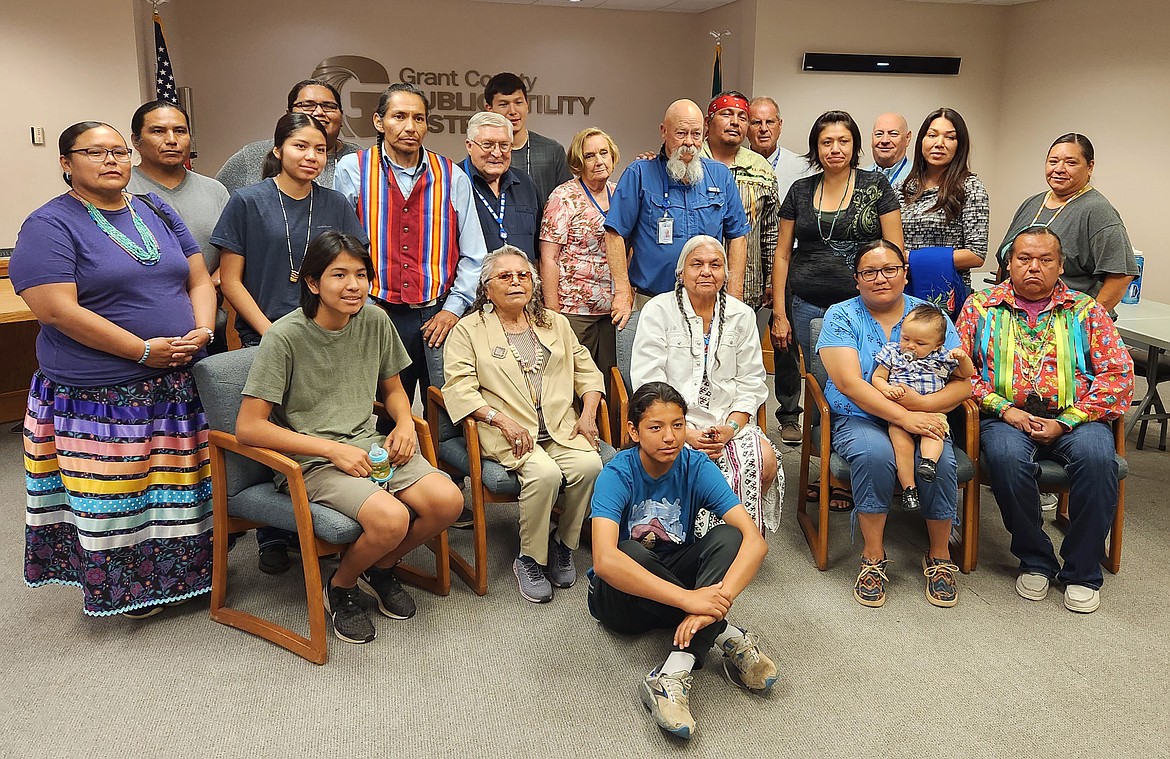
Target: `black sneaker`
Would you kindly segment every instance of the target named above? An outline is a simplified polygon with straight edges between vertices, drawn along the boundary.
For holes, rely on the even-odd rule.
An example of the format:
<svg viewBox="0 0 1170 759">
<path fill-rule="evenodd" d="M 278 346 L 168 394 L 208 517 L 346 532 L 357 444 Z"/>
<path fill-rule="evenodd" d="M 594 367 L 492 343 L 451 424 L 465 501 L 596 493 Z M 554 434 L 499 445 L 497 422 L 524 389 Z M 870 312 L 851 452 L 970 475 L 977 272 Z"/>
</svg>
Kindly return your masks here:
<svg viewBox="0 0 1170 759">
<path fill-rule="evenodd" d="M 916 469 L 916 474 L 925 482 L 930 483 L 935 482 L 937 466 L 937 462 L 930 459 L 922 458 Z"/>
<path fill-rule="evenodd" d="M 332 576 L 325 582 L 324 607 L 330 617 L 335 634 L 341 640 L 355 644 L 363 644 L 372 641 L 376 636 L 376 630 L 362 606 L 360 601 L 362 594 L 358 587 L 348 588 L 333 587 L 331 584 Z"/>
<path fill-rule="evenodd" d="M 283 574 L 290 569 L 291 563 L 287 545 L 280 543 L 274 543 L 266 546 L 259 551 L 258 567 L 261 572 L 271 575 Z"/>
<path fill-rule="evenodd" d="M 384 616 L 394 619 L 409 619 L 416 614 L 416 605 L 414 600 L 402 586 L 392 569 L 383 569 L 371 567 L 358 577 L 358 587 L 376 598 L 379 610 Z"/>
<path fill-rule="evenodd" d="M 914 487 L 904 488 L 902 496 L 902 508 L 906 511 L 918 511 L 920 508 L 920 499 L 918 489 Z"/>
<path fill-rule="evenodd" d="M 471 509 L 465 507 L 457 519 L 452 523 L 451 527 L 457 529 L 471 529 L 474 525 L 474 515 Z"/>
</svg>

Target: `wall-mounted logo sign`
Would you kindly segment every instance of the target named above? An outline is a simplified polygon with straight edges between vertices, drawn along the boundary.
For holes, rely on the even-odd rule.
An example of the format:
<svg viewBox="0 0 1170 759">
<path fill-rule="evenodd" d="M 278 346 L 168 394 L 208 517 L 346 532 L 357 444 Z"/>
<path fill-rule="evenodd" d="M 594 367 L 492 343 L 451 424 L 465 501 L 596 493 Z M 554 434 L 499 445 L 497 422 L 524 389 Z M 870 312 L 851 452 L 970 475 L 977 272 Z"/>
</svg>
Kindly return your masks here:
<svg viewBox="0 0 1170 759">
<path fill-rule="evenodd" d="M 429 110 L 428 131 L 436 133 L 464 134 L 469 118 L 484 107 L 483 88 L 493 74 L 474 70 L 425 71 L 406 66 L 401 68 L 394 79 L 380 62 L 361 56 L 343 55 L 326 58 L 314 69 L 312 77 L 327 81 L 342 93 L 344 111 L 343 136 L 368 139 L 376 137 L 371 117 L 386 86 L 399 81 L 416 85 L 426 96 Z M 544 94 L 537 92 L 538 77 L 519 74 L 529 91 L 531 113 L 552 116 L 588 116 L 595 100 L 593 96 Z"/>
</svg>

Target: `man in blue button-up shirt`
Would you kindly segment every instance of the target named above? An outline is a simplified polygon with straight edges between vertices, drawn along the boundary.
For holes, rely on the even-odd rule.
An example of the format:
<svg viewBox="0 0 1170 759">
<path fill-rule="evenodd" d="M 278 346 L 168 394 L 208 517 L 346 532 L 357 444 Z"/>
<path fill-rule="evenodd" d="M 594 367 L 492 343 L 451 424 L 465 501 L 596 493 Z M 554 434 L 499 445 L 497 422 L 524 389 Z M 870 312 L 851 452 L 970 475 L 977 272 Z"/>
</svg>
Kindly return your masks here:
<svg viewBox="0 0 1170 759">
<path fill-rule="evenodd" d="M 605 224 L 607 258 L 614 283 L 613 322 L 623 329 L 635 305 L 635 295 L 648 297 L 673 290 L 675 265 L 684 243 L 695 235 L 705 234 L 727 241 L 729 264 L 728 293 L 742 298 L 746 256 L 746 235 L 750 229 L 732 173 L 723 163 L 700 157 L 704 134 L 703 112 L 691 100 L 679 100 L 669 105 L 660 128 L 664 147 L 656 159 L 637 161 L 623 172 L 612 198 Z M 627 248 L 634 248 L 627 261 Z"/>
</svg>

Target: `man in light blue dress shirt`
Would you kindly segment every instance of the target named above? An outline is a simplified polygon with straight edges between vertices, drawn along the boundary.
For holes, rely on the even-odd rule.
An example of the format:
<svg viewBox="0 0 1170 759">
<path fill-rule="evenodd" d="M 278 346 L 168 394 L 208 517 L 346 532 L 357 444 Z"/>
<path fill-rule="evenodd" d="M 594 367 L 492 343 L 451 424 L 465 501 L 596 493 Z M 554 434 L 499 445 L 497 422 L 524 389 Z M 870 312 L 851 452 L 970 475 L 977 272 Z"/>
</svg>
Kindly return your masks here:
<svg viewBox="0 0 1170 759">
<path fill-rule="evenodd" d="M 874 125 L 872 135 L 872 150 L 875 163 L 865 169 L 869 171 L 880 172 L 886 177 L 892 187 L 897 188 L 909 173 L 912 166 L 912 158 L 906 155 L 912 135 L 906 120 L 902 115 L 895 113 L 885 113 L 878 117 Z"/>
</svg>

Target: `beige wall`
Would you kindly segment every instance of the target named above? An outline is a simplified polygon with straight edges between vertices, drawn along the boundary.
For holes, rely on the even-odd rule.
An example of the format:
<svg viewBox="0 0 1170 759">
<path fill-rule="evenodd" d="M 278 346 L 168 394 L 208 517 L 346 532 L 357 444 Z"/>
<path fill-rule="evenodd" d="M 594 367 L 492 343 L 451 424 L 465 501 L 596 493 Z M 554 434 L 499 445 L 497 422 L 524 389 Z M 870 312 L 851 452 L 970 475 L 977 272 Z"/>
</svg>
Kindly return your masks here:
<svg viewBox="0 0 1170 759">
<path fill-rule="evenodd" d="M 940 5 L 882 0 L 836 0 L 831 14 L 826 14 L 824 4 L 815 0 L 797 0 L 783 3 L 759 2 L 755 30 L 754 95 L 770 95 L 780 102 L 783 122 L 782 145 L 801 154 L 807 151 L 809 128 L 817 116 L 829 109 L 845 109 L 856 119 L 863 133 L 863 165 L 872 164 L 869 135 L 875 118 L 886 110 L 903 113 L 916 133 L 925 114 L 944 104 L 962 113 L 972 134 L 971 166 L 988 187 L 992 202 L 992 224 L 1013 213 L 1000 200 L 998 162 L 1001 83 L 1009 77 L 1000 56 L 1000 46 L 1007 27 L 1007 9 L 1001 7 Z M 961 56 L 959 76 L 872 75 L 804 72 L 801 68 L 803 52 L 860 53 Z"/>
<path fill-rule="evenodd" d="M 1170 191 L 1163 178 L 1166 145 L 1170 143 L 1170 49 L 1165 38 L 1170 26 L 1170 4 L 1159 0 L 1116 0 L 1107 4 L 1086 0 L 1044 0 L 1012 8 L 1003 59 L 1011 81 L 1003 89 L 1000 116 L 999 192 L 992 201 L 1003 210 L 993 227 L 993 240 L 999 242 L 1016 207 L 1024 198 L 1046 189 L 1043 166 L 1047 148 L 1058 135 L 1075 130 L 1090 137 L 1098 154 L 1092 182 L 1119 210 L 1135 247 L 1145 252 L 1147 274 L 1143 279 L 1143 294 L 1170 303 L 1170 237 L 1165 220 L 1170 204 Z"/>
<path fill-rule="evenodd" d="M 283 111 L 288 86 L 305 77 L 326 57 L 347 54 L 368 57 L 383 63 L 393 80 L 404 65 L 425 71 L 487 72 L 507 70 L 539 77 L 532 94 L 595 96 L 589 116 L 531 115 L 529 126 L 566 144 L 577 130 L 594 124 L 611 133 L 626 156 L 658 146 L 658 127 L 664 107 L 675 97 L 707 97 L 710 85 L 711 42 L 701 14 L 656 14 L 443 0 L 357 0 L 344 4 L 345 17 L 306 29 L 300 20 L 320 15 L 317 0 L 286 0 L 278 13 L 242 13 L 236 0 L 205 0 L 164 6 L 174 63 L 182 82 L 192 87 L 196 104 L 201 172 L 214 174 L 226 158 L 243 143 L 271 135 L 272 126 Z M 431 133 L 425 144 L 456 159 L 466 155 L 462 135 Z M 682 51 L 688 40 L 697 40 L 703 55 L 688 55 Z M 737 23 L 736 40 L 749 36 L 737 15 L 721 24 Z"/>
<path fill-rule="evenodd" d="M 65 127 L 82 120 L 105 120 L 127 135 L 130 116 L 140 102 L 135 28 L 132 7 L 128 0 L 46 0 L 42 2 L 5 2 L 0 30 L 0 70 L 8 71 L 9 81 L 35 85 L 10 90 L 10 97 L 21 97 L 21 104 L 5 103 L 5 118 L 0 120 L 0 144 L 5 146 L 2 164 L 5 181 L 0 182 L 0 247 L 11 247 L 26 216 L 49 199 L 65 190 L 58 165 L 57 139 Z M 46 145 L 31 145 L 30 126 L 41 126 L 45 129 Z M 79 62 L 83 54 L 88 64 Z"/>
</svg>

